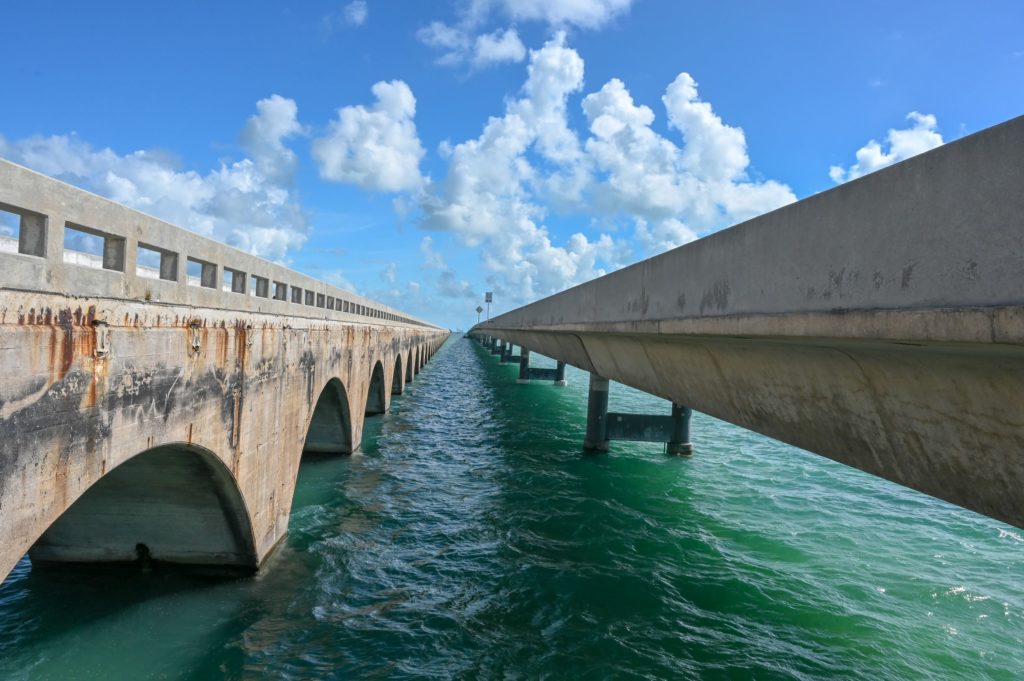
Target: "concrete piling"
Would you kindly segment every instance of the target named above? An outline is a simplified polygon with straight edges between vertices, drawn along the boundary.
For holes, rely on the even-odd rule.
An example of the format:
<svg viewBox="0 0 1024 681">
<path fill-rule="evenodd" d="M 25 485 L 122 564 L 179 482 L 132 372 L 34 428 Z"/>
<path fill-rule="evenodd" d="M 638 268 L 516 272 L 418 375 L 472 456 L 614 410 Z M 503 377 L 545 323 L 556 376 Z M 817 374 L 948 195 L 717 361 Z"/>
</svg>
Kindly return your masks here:
<svg viewBox="0 0 1024 681">
<path fill-rule="evenodd" d="M 522 384 L 529 383 L 530 377 L 530 363 L 529 361 L 530 351 L 524 347 L 521 347 L 520 357 L 519 374 L 517 381 L 518 384 Z"/>
<path fill-rule="evenodd" d="M 692 456 L 693 448 L 690 439 L 690 426 L 692 414 L 692 409 L 678 404 L 672 403 L 672 437 L 666 445 L 666 452 L 671 455 Z"/>
<path fill-rule="evenodd" d="M 609 447 L 609 442 L 606 435 L 606 429 L 609 393 L 609 383 L 607 379 L 591 373 L 590 377 L 588 403 L 586 433 L 584 444 L 584 448 L 590 451 L 607 451 Z"/>
</svg>

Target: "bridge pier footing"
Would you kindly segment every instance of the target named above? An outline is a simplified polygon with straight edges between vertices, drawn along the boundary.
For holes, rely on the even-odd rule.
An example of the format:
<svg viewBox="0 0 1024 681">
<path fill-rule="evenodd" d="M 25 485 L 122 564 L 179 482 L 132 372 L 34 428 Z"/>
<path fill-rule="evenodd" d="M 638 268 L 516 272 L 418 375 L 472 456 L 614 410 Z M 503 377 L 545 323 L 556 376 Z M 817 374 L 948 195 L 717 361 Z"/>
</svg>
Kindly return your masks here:
<svg viewBox="0 0 1024 681">
<path fill-rule="evenodd" d="M 521 347 L 521 352 L 519 356 L 519 375 L 517 379 L 517 384 L 524 384 L 528 383 L 532 380 L 551 380 L 554 385 L 565 386 L 567 383 L 565 379 L 565 369 L 566 363 L 562 361 L 558 361 L 555 369 L 547 368 L 534 368 L 530 366 L 530 351 Z M 512 359 L 511 355 L 508 356 Z"/>
<path fill-rule="evenodd" d="M 673 402 L 670 416 L 659 415 L 608 413 L 609 380 L 591 373 L 588 400 L 587 421 L 584 448 L 589 451 L 607 451 L 611 440 L 621 440 L 665 443 L 667 454 L 691 457 L 693 449 L 690 439 L 690 424 L 693 410 Z"/>
</svg>

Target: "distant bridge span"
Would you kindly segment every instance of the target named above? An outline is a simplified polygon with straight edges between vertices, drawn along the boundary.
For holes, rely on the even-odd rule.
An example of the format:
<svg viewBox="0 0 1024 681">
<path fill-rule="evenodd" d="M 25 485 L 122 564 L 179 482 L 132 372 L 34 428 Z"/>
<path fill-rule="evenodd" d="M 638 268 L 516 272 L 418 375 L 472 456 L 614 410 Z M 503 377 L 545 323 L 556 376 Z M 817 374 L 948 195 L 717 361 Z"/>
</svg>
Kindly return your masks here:
<svg viewBox="0 0 1024 681">
<path fill-rule="evenodd" d="M 286 534 L 297 471 L 303 451 L 346 453 L 359 447 L 365 414 L 383 413 L 446 338 L 449 332 L 383 305 L 226 246 L 5 161 L 0 161 L 0 206 L 15 234 L 0 238 L 0 580 L 26 552 L 39 561 L 75 562 L 153 560 L 255 569 Z"/>
<path fill-rule="evenodd" d="M 478 325 L 471 333 L 495 337 L 646 391 L 1020 527 L 1024 527 L 1024 117 L 1020 117 Z"/>
</svg>

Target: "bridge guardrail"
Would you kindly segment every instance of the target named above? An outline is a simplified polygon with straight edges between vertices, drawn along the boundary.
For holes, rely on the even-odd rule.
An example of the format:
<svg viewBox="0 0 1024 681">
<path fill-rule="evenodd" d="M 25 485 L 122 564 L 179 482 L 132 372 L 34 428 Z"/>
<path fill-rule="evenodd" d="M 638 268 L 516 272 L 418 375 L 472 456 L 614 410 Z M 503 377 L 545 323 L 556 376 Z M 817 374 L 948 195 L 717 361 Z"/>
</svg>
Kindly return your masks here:
<svg viewBox="0 0 1024 681">
<path fill-rule="evenodd" d="M 106 297 L 363 323 L 384 323 L 437 328 L 433 325 L 378 302 L 295 271 L 2 159 L 0 159 L 0 211 L 8 214 L 7 230 L 0 219 L 0 288 L 67 294 L 85 297 Z"/>
</svg>

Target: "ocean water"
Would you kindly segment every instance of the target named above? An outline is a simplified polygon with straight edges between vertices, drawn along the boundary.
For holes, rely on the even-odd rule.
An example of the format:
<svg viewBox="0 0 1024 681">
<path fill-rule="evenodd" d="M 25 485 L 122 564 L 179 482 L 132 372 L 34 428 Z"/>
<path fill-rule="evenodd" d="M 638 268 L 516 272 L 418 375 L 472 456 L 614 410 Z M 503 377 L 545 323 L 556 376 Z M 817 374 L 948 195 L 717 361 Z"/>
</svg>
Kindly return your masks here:
<svg viewBox="0 0 1024 681">
<path fill-rule="evenodd" d="M 1024 679 L 1024 532 L 703 415 L 693 416 L 694 458 L 668 458 L 657 444 L 613 443 L 609 455 L 582 454 L 588 377 L 570 367 L 567 387 L 515 384 L 516 366 L 503 366 L 473 342 L 454 336 L 384 416 L 369 419 L 362 452 L 352 456 L 307 458 L 300 472 L 288 538 L 256 578 L 217 579 L 158 568 L 151 573 L 33 569 L 26 558 L 0 587 L 0 679 Z M 668 413 L 666 401 L 613 384 L 611 410 Z"/>
</svg>

